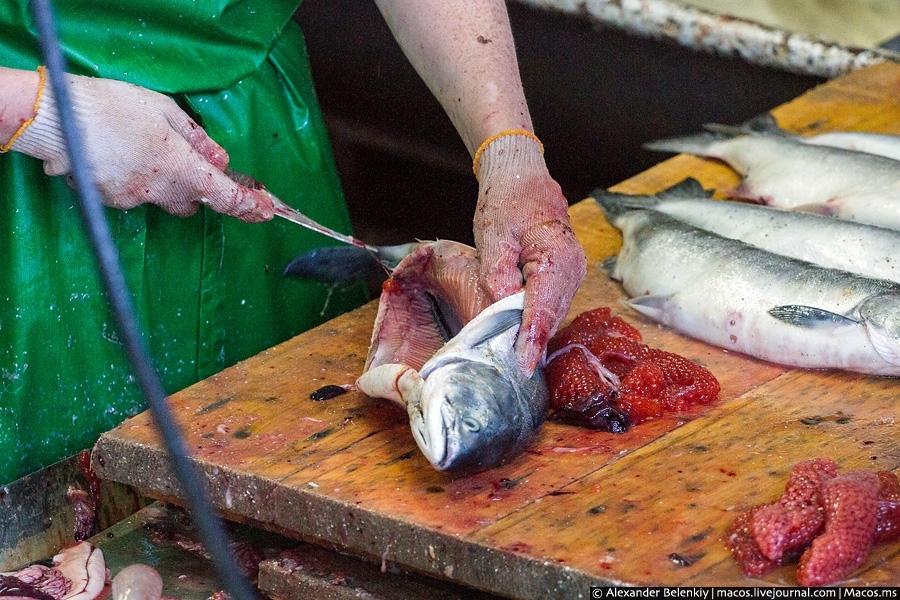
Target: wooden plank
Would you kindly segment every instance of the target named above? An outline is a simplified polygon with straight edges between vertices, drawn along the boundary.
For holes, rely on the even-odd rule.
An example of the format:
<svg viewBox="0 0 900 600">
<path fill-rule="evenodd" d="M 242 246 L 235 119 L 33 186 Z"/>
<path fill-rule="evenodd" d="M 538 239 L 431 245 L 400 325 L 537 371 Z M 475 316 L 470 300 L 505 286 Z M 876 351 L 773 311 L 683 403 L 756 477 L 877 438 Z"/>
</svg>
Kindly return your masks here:
<svg viewBox="0 0 900 600">
<path fill-rule="evenodd" d="M 617 252 L 621 240 L 590 199 L 572 206 L 573 224 L 592 265 L 569 315 L 602 305 L 610 306 L 640 330 L 649 344 L 686 356 L 707 366 L 723 383 L 719 403 L 696 414 L 652 420 L 623 435 L 605 434 L 548 422 L 526 454 L 499 469 L 455 480 L 433 470 L 415 447 L 404 411 L 354 392 L 323 402 L 311 402 L 308 394 L 325 384 L 351 383 L 361 371 L 375 313 L 374 303 L 327 323 L 176 394 L 170 399 L 217 507 L 231 517 L 513 598 L 584 598 L 589 586 L 614 583 L 718 585 L 749 584 L 723 546 L 722 533 L 740 509 L 778 497 L 792 464 L 816 456 L 832 456 L 844 468 L 897 469 L 900 453 L 893 428 L 896 380 L 841 373 L 790 370 L 689 340 L 622 307 L 623 291 L 593 265 Z M 900 86 L 900 66 L 884 63 L 830 82 L 773 111 L 782 123 L 798 131 L 851 128 L 900 133 L 900 107 L 894 98 Z M 103 436 L 94 449 L 94 469 L 103 477 L 133 485 L 152 497 L 176 499 L 179 494 L 148 414 L 141 414 Z M 738 182 L 734 173 L 719 163 L 679 155 L 617 186 L 620 192 L 653 193 L 690 175 L 721 192 Z M 895 582 L 900 575 L 897 547 L 877 549 L 854 583 Z M 764 580 L 770 585 L 795 585 L 790 567 Z"/>
</svg>

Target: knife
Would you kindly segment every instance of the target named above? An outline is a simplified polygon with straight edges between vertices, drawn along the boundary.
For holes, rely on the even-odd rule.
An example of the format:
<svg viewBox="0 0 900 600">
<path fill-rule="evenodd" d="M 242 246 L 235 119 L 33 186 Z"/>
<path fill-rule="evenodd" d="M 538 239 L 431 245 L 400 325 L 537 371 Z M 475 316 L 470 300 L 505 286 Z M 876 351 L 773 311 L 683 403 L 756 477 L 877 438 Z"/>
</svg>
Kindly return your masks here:
<svg viewBox="0 0 900 600">
<path fill-rule="evenodd" d="M 267 194 L 275 206 L 275 215 L 336 240 L 367 251 L 389 271 L 393 270 L 401 260 L 419 244 L 412 243 L 390 246 L 376 246 L 370 245 L 352 236 L 341 233 L 317 222 L 284 202 L 267 190 L 264 185 L 253 177 L 227 168 L 224 173 L 235 182 L 251 189 L 260 190 Z"/>
</svg>

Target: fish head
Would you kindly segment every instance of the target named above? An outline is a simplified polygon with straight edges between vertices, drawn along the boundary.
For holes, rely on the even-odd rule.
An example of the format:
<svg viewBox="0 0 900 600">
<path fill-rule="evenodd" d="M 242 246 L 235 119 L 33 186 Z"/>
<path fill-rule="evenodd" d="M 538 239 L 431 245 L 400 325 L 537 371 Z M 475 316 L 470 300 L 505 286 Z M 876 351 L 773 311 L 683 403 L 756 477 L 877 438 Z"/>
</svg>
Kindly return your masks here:
<svg viewBox="0 0 900 600">
<path fill-rule="evenodd" d="M 865 323 L 867 333 L 877 353 L 887 362 L 894 365 L 900 365 L 900 292 L 891 291 L 871 296 L 862 302 L 858 309 L 860 319 Z"/>
<path fill-rule="evenodd" d="M 410 409 L 413 434 L 420 448 L 436 469 L 459 475 L 469 474 L 491 468 L 519 454 L 545 417 L 547 392 L 542 369 L 538 369 L 524 385 L 510 378 L 497 365 L 486 362 L 470 360 L 459 360 L 446 363 L 429 374 L 422 389 L 418 407 Z M 544 399 L 543 410 L 531 408 L 541 404 L 540 399 Z"/>
</svg>

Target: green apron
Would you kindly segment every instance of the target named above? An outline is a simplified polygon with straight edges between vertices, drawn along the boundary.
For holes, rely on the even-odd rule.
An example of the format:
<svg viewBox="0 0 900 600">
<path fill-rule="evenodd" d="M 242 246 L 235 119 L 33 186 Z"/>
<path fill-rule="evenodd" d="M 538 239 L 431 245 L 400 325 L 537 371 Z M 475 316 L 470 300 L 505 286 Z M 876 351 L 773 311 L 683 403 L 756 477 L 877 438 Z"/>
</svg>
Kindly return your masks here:
<svg viewBox="0 0 900 600">
<path fill-rule="evenodd" d="M 319 222 L 349 233 L 350 224 L 312 84 L 302 33 L 291 18 L 299 1 L 251 0 L 56 0 L 56 14 L 70 72 L 119 79 L 173 95 L 231 155 L 231 167 L 263 181 L 272 192 Z M 99 435 L 145 407 L 117 334 L 99 279 L 74 196 L 62 178 L 47 178 L 39 161 L 13 152 L 0 156 L 0 485 L 91 446 Z M 154 207 L 143 206 L 129 211 L 106 210 L 149 348 L 167 391 L 172 393 L 364 302 L 363 285 L 330 293 L 323 285 L 284 278 L 281 273 L 288 261 L 301 252 L 330 242 L 321 236 L 280 220 L 250 225 L 205 209 L 184 220 Z M 36 31 L 27 0 L 0 0 L 0 66 L 34 69 L 40 62 Z"/>
</svg>

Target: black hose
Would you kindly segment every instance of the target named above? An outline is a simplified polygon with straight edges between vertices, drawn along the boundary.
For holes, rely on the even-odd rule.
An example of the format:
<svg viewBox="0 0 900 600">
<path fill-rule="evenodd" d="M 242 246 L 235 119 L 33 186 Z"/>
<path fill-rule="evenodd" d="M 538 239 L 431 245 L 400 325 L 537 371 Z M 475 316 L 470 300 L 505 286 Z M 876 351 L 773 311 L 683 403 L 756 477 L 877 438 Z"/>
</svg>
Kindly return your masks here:
<svg viewBox="0 0 900 600">
<path fill-rule="evenodd" d="M 241 571 L 229 546 L 229 540 L 223 524 L 217 516 L 202 484 L 202 479 L 190 461 L 186 447 L 166 402 L 166 394 L 140 334 L 138 322 L 105 215 L 98 188 L 95 184 L 72 108 L 64 75 L 66 69 L 65 60 L 60 49 L 50 0 L 33 0 L 32 4 L 39 31 L 41 47 L 50 82 L 55 96 L 83 216 L 120 335 L 140 386 L 169 454 L 171 465 L 185 495 L 189 510 L 221 584 L 234 600 L 257 600 L 257 595 Z"/>
</svg>

